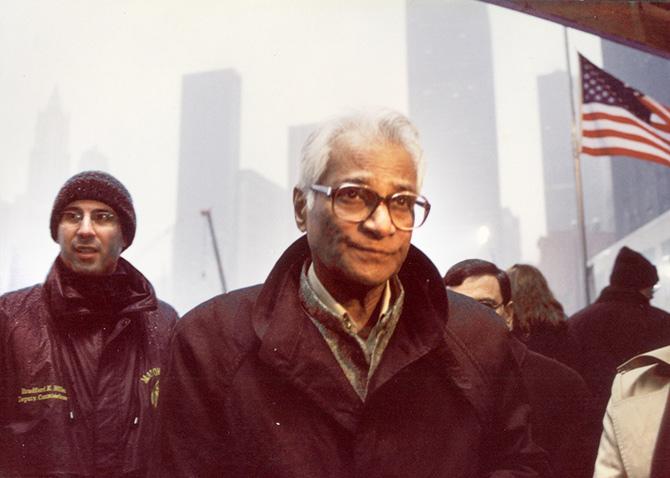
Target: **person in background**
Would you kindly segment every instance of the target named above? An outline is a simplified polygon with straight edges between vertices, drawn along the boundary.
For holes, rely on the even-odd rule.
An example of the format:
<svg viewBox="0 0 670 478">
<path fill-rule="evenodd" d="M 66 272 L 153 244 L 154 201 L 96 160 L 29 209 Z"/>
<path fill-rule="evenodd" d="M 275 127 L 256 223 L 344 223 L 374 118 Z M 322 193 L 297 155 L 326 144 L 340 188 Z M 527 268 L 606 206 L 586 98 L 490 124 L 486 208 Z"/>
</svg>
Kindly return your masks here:
<svg viewBox="0 0 670 478">
<path fill-rule="evenodd" d="M 590 415 L 587 408 L 590 403 L 590 395 L 584 381 L 574 370 L 555 360 L 529 350 L 519 340 L 513 339 L 513 348 L 521 373 L 531 408 L 531 421 L 534 441 L 547 451 L 556 477 L 586 478 L 591 476 L 593 469 L 593 454 L 582 437 L 582 429 Z M 449 268 L 443 280 L 449 291 L 468 296 L 484 306 L 494 311 L 512 328 L 514 321 L 514 306 L 520 297 L 513 295 L 508 274 L 489 261 L 478 259 L 466 259 Z"/>
<path fill-rule="evenodd" d="M 61 247 L 44 283 L 0 296 L 0 477 L 51 477 L 142 478 L 146 476 L 151 452 L 155 445 L 160 374 L 167 345 L 177 314 L 170 306 L 158 300 L 151 283 L 120 255 L 132 244 L 136 229 L 136 217 L 130 193 L 115 177 L 101 171 L 86 171 L 72 177 L 61 188 L 53 204 L 50 223 L 51 236 Z"/>
<path fill-rule="evenodd" d="M 567 317 L 560 302 L 556 299 L 541 271 L 532 265 L 524 264 L 515 264 L 507 270 L 514 299 L 512 307 L 512 333 L 531 350 L 559 361 L 573 368 L 576 361 L 575 347 L 568 332 Z"/>
<path fill-rule="evenodd" d="M 546 476 L 546 456 L 530 439 L 526 405 L 506 330 L 483 307 L 472 308 L 457 298 L 450 304 L 438 271 L 426 256 L 410 244 L 413 230 L 424 223 L 431 205 L 420 193 L 424 164 L 416 130 L 407 117 L 389 110 L 348 114 L 323 123 L 306 141 L 300 165 L 300 180 L 292 195 L 297 228 L 306 233 L 284 252 L 263 284 L 217 296 L 192 310 L 177 324 L 168 371 L 161 385 L 161 438 L 156 476 L 185 477 L 363 478 L 400 477 L 501 478 Z"/>
<path fill-rule="evenodd" d="M 595 458 L 603 428 L 603 420 L 615 376 L 620 365 L 636 356 L 655 349 L 670 345 L 670 314 L 651 305 L 654 289 L 659 279 L 656 267 L 641 254 L 625 246 L 618 251 L 610 277 L 609 285 L 604 288 L 597 300 L 568 319 L 568 331 L 576 347 L 575 369 L 581 374 L 589 387 L 593 397 L 591 429 L 585 429 L 585 434 L 590 437 L 589 448 L 594 450 Z"/>
<path fill-rule="evenodd" d="M 602 419 L 609 397 L 613 379 L 617 372 L 617 367 L 635 356 L 670 344 L 670 314 L 649 304 L 659 278 L 655 266 L 639 253 L 625 246 L 618 253 L 610 277 L 610 283 L 603 290 L 594 304 L 590 305 L 573 315 L 568 321 L 569 331 L 577 347 L 577 361 L 575 367 L 585 380 L 592 392 L 596 401 L 595 413 Z"/>
</svg>

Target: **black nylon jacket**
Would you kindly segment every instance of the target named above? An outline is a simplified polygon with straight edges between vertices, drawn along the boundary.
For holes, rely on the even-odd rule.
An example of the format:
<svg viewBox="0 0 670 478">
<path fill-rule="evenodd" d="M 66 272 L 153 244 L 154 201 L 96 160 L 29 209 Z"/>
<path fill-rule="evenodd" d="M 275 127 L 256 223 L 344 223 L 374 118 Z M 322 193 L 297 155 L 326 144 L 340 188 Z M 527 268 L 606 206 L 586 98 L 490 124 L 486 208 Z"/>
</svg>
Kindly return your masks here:
<svg viewBox="0 0 670 478">
<path fill-rule="evenodd" d="M 285 252 L 263 285 L 221 295 L 195 308 L 178 323 L 173 338 L 170 363 L 162 383 L 161 402 L 160 467 L 155 470 L 155 477 L 372 478 L 480 478 L 545 477 L 546 456 L 530 441 L 527 412 L 518 369 L 510 349 L 508 332 L 499 317 L 468 298 L 452 296 L 449 300 L 437 269 L 413 246 L 399 274 L 405 293 L 403 312 L 378 367 L 370 381 L 367 398 L 363 403 L 347 380 L 330 349 L 301 307 L 298 290 L 301 267 L 310 252 L 304 236 Z"/>
<path fill-rule="evenodd" d="M 91 288 L 89 280 L 77 286 L 72 274 L 57 259 L 43 284 L 12 292 L 0 297 L 0 477 L 74 477 L 85 476 L 108 477 L 144 477 L 156 434 L 156 412 L 161 364 L 177 314 L 170 306 L 157 300 L 151 284 L 125 260 L 121 259 L 116 273 L 105 278 L 93 302 L 80 292 Z"/>
</svg>

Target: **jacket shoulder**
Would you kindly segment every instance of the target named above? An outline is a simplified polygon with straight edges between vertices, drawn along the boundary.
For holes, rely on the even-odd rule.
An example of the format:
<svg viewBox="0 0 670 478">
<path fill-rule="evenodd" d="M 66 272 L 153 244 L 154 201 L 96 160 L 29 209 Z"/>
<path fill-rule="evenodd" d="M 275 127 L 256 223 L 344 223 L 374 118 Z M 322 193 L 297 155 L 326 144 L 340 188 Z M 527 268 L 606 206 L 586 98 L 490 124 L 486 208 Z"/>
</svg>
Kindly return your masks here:
<svg viewBox="0 0 670 478">
<path fill-rule="evenodd" d="M 150 337 L 153 337 L 161 346 L 161 348 L 167 348 L 171 336 L 177 323 L 178 314 L 174 308 L 165 302 L 157 299 L 157 308 L 145 314 L 144 314 L 146 326 L 149 332 Z"/>
<path fill-rule="evenodd" d="M 38 326 L 48 315 L 48 309 L 43 297 L 42 290 L 42 285 L 38 284 L 33 286 L 10 292 L 0 296 L 0 310 L 2 317 L 0 321 L 0 331 L 4 331 L 3 334 L 17 327 L 29 327 Z"/>
<path fill-rule="evenodd" d="M 654 317 L 655 317 L 659 320 L 661 320 L 670 321 L 670 313 L 664 310 L 654 306 L 650 306 L 650 309 Z"/>
<path fill-rule="evenodd" d="M 484 415 L 490 412 L 491 403 L 490 397 L 495 395 L 505 386 L 504 382 L 511 370 L 515 368 L 518 375 L 518 366 L 515 362 L 510 345 L 511 336 L 503 320 L 494 312 L 470 298 L 448 290 L 449 312 L 445 336 L 446 344 L 472 382 L 469 388 Z"/>
<path fill-rule="evenodd" d="M 26 308 L 42 301 L 42 284 L 37 284 L 32 286 L 9 292 L 0 296 L 0 308 L 10 317 L 15 314 L 20 312 Z"/>
<path fill-rule="evenodd" d="M 586 383 L 578 372 L 564 364 L 544 355 L 528 350 L 527 356 L 521 368 L 521 372 L 529 391 L 535 387 L 540 394 L 545 396 L 542 405 L 546 405 L 547 401 L 564 402 L 584 402 L 589 399 L 591 395 Z"/>
<path fill-rule="evenodd" d="M 176 322 L 179 316 L 176 310 L 169 304 L 159 299 L 158 301 L 158 305 L 157 309 L 159 317 L 164 320 L 170 322 Z"/>
<path fill-rule="evenodd" d="M 612 400 L 615 402 L 653 393 L 665 388 L 670 384 L 670 345 L 635 357 L 626 362 L 618 368 L 618 372 L 614 380 L 612 391 Z"/>
<path fill-rule="evenodd" d="M 183 318 L 177 321 L 173 338 L 173 350 L 181 354 L 185 353 L 201 366 L 217 368 L 227 376 L 232 376 L 239 360 L 254 343 L 255 336 L 251 322 L 251 313 L 257 296 L 262 286 L 253 286 L 217 296 L 197 306 L 186 314 Z"/>
<path fill-rule="evenodd" d="M 230 329 L 235 330 L 231 321 L 243 321 L 251 317 L 239 313 L 249 307 L 253 306 L 262 286 L 258 285 L 251 287 L 240 289 L 216 296 L 206 301 L 195 307 L 182 317 L 178 325 L 178 330 L 183 333 L 192 330 L 203 329 L 212 330 L 226 330 Z"/>
<path fill-rule="evenodd" d="M 452 291 L 448 291 L 449 312 L 447 324 L 447 329 L 474 351 L 484 355 L 490 354 L 492 346 L 506 344 L 510 337 L 509 332 L 502 318 L 474 300 L 461 294 Z"/>
</svg>

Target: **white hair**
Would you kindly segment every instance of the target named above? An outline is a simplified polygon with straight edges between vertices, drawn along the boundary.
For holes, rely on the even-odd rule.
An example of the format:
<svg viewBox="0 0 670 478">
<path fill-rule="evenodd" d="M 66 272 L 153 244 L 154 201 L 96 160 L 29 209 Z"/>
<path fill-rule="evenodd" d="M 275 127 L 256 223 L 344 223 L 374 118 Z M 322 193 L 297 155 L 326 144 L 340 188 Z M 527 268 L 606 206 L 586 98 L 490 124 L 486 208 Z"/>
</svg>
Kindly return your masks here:
<svg viewBox="0 0 670 478">
<path fill-rule="evenodd" d="M 325 171 L 333 149 L 336 144 L 341 147 L 342 143 L 355 150 L 362 150 L 371 145 L 390 144 L 399 145 L 405 149 L 415 164 L 417 172 L 417 184 L 420 189 L 422 183 L 424 167 L 423 152 L 419 142 L 418 131 L 405 115 L 388 109 L 379 109 L 370 111 L 360 111 L 332 118 L 324 122 L 309 136 L 302 149 L 297 187 L 307 194 L 307 207 L 311 208 L 313 201 L 313 192 L 309 189 L 311 185 L 317 183 Z"/>
</svg>

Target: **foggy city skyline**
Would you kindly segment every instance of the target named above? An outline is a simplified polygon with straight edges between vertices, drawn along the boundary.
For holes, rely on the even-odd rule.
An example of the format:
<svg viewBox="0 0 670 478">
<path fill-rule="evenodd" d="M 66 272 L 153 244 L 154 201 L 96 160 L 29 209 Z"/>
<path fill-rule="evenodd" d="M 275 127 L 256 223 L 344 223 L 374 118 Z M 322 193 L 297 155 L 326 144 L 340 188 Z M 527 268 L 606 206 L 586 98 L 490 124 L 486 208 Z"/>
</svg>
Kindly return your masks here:
<svg viewBox="0 0 670 478">
<path fill-rule="evenodd" d="M 465 29 L 468 17 L 480 19 L 469 40 L 455 30 L 451 43 L 465 42 L 444 57 L 437 83 L 448 80 L 454 96 L 487 81 L 488 94 L 474 95 L 459 113 L 473 112 L 464 131 L 436 153 L 430 142 L 441 134 L 429 130 L 453 110 L 431 113 L 436 120 L 422 123 L 427 110 L 416 105 L 412 65 L 420 53 L 407 42 L 412 14 L 430 2 L 379 1 L 311 4 L 296 1 L 291 8 L 277 8 L 262 2 L 198 2 L 189 8 L 177 2 L 139 6 L 125 1 L 99 9 L 74 0 L 65 2 L 62 11 L 34 2 L 14 6 L 0 24 L 2 35 L 0 89 L 7 111 L 0 114 L 5 155 L 0 166 L 0 216 L 9 225 L 0 242 L 0 293 L 42 281 L 59 249 L 48 235 L 48 219 L 53 198 L 65 179 L 81 169 L 101 168 L 117 176 L 131 191 L 139 217 L 137 239 L 124 255 L 152 281 L 160 297 L 184 312 L 221 290 L 206 222 L 199 210 L 211 208 L 229 290 L 262 281 L 287 244 L 299 235 L 293 221 L 291 199 L 297 151 L 308 130 L 325 117 L 359 106 L 380 105 L 408 113 L 422 136 L 428 167 L 423 192 L 435 207 L 424 230 L 416 231 L 412 242 L 425 251 L 442 273 L 456 261 L 474 256 L 497 261 L 502 268 L 517 262 L 542 263 L 539 241 L 550 232 L 551 217 L 545 186 L 547 169 L 541 109 L 539 79 L 551 76 L 558 85 L 553 96 L 561 108 L 569 107 L 563 28 L 546 21 L 470 0 L 440 4 L 445 24 L 465 14 L 458 24 Z M 444 193 L 442 176 L 456 175 L 473 157 L 459 158 L 456 142 L 466 134 L 482 135 L 490 149 L 482 150 L 481 168 L 490 170 L 492 194 L 464 189 L 460 213 Z M 577 49 L 597 64 L 601 63 L 600 38 L 570 30 L 571 61 L 575 62 Z M 480 62 L 486 75 L 472 79 L 457 77 L 449 66 Z M 572 310 L 580 301 L 550 279 L 552 287 Z M 567 156 L 563 187 L 570 192 L 572 158 Z M 218 81 L 222 76 L 238 80 L 196 88 L 193 81 Z M 491 223 L 490 242 L 476 236 L 479 226 Z M 437 55 L 439 41 L 426 38 L 422 47 Z M 482 199 L 482 215 L 469 214 L 474 199 Z M 591 168 L 604 168 L 602 158 L 589 158 Z M 486 122 L 493 125 L 475 134 L 474 128 Z M 571 218 L 563 218 L 563 229 L 570 230 Z M 186 198 L 196 192 L 207 199 Z"/>
</svg>

